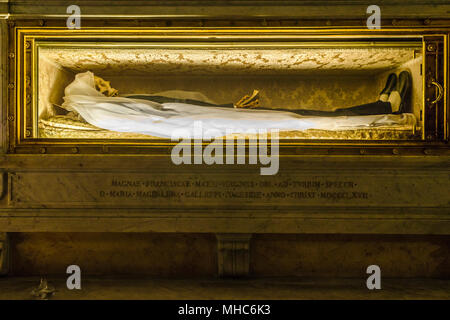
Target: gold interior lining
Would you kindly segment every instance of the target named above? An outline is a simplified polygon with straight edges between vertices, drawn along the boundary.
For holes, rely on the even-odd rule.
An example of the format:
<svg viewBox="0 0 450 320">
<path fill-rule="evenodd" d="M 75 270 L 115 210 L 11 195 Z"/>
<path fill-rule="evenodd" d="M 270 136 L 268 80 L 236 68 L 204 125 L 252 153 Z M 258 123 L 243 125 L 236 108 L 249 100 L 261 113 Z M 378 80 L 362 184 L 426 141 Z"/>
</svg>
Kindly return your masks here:
<svg viewBox="0 0 450 320">
<path fill-rule="evenodd" d="M 42 138 L 84 139 L 162 139 L 154 136 L 135 133 L 126 133 L 107 130 L 99 128 L 87 123 L 68 116 L 55 116 L 48 120 L 39 120 L 39 133 Z M 382 126 L 384 127 L 338 130 L 328 130 L 310 129 L 302 131 L 280 131 L 279 134 L 280 139 L 330 139 L 343 140 L 347 139 L 354 140 L 403 140 L 417 138 L 418 134 L 415 130 L 414 126 Z M 233 134 L 236 139 L 245 135 Z"/>
<path fill-rule="evenodd" d="M 414 47 L 386 48 L 382 47 L 358 48 L 326 48 L 238 49 L 198 49 L 192 50 L 148 48 L 66 48 L 44 47 L 39 49 L 39 119 L 46 119 L 57 114 L 52 104 L 61 105 L 65 86 L 72 80 L 77 72 L 91 71 L 109 81 L 113 87 L 119 90 L 119 94 L 130 94 L 155 93 L 170 90 L 198 91 L 219 104 L 238 101 L 241 97 L 255 89 L 260 90 L 260 106 L 268 108 L 330 110 L 337 108 L 343 108 L 376 101 L 380 90 L 384 86 L 388 73 L 394 71 L 398 72 L 407 65 L 415 73 L 419 73 L 420 60 Z M 419 118 L 420 101 L 415 98 L 413 105 L 413 113 Z M 420 86 L 414 83 L 414 97 L 422 95 Z"/>
<path fill-rule="evenodd" d="M 113 76 L 124 72 L 128 75 L 170 75 L 188 73 L 192 75 L 246 75 L 250 73 L 257 75 L 266 74 L 308 74 L 321 72 L 332 73 L 361 74 L 362 72 L 369 74 L 396 67 L 413 58 L 414 54 L 414 48 L 403 47 L 395 48 L 294 48 L 270 49 L 240 48 L 236 49 L 224 48 L 220 49 L 162 48 L 65 48 L 40 47 L 39 52 L 40 56 L 76 73 L 88 70 L 106 76 Z"/>
</svg>

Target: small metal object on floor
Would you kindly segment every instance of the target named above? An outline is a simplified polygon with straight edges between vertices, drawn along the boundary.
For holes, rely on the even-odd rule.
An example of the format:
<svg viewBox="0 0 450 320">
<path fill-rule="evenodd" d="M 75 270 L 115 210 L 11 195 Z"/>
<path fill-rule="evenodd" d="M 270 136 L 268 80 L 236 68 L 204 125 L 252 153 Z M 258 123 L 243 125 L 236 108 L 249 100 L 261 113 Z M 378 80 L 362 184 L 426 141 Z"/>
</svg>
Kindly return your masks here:
<svg viewBox="0 0 450 320">
<path fill-rule="evenodd" d="M 56 291 L 54 286 L 49 285 L 47 280 L 45 277 L 41 277 L 39 286 L 35 288 L 31 291 L 31 295 L 37 298 L 37 299 L 46 300 L 53 296 Z"/>
</svg>

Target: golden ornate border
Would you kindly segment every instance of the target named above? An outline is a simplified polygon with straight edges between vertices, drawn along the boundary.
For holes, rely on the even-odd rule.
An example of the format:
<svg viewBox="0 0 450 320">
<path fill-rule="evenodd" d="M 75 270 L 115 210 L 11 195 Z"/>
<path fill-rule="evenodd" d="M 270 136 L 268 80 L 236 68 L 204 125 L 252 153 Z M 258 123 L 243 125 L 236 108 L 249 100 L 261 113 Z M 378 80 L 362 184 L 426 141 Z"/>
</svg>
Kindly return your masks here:
<svg viewBox="0 0 450 320">
<path fill-rule="evenodd" d="M 417 38 L 430 37 L 443 39 L 444 61 L 442 74 L 444 93 L 442 104 L 444 108 L 444 119 L 438 119 L 444 122 L 444 139 L 437 139 L 414 141 L 345 141 L 323 140 L 318 141 L 292 140 L 280 140 L 280 154 L 285 155 L 318 154 L 380 154 L 384 155 L 411 154 L 450 154 L 447 142 L 449 137 L 448 122 L 449 109 L 448 102 L 448 60 L 450 27 L 437 27 L 389 28 L 374 30 L 358 27 L 228 27 L 203 28 L 199 27 L 166 28 L 152 27 L 145 28 L 129 27 L 122 28 L 112 27 L 84 27 L 78 30 L 71 30 L 59 27 L 28 27 L 12 26 L 10 34 L 10 54 L 14 55 L 16 59 L 11 59 L 9 91 L 13 91 L 15 99 L 10 99 L 8 117 L 9 129 L 9 153 L 40 153 L 75 154 L 82 153 L 97 154 L 114 153 L 166 155 L 174 143 L 166 139 L 147 141 L 149 140 L 91 140 L 35 139 L 30 132 L 36 120 L 35 114 L 27 118 L 27 109 L 36 110 L 37 89 L 36 84 L 36 41 L 67 42 L 67 38 L 71 41 L 93 40 L 101 42 L 122 41 L 155 41 L 171 43 L 183 42 L 183 44 L 207 41 L 217 43 L 228 41 L 249 42 L 262 41 L 274 46 L 284 41 L 331 40 L 335 41 L 354 40 L 363 40 L 370 41 L 389 38 Z M 424 76 L 424 89 L 427 82 Z M 424 95 L 424 106 L 427 99 Z M 422 44 L 426 49 L 426 42 Z"/>
</svg>

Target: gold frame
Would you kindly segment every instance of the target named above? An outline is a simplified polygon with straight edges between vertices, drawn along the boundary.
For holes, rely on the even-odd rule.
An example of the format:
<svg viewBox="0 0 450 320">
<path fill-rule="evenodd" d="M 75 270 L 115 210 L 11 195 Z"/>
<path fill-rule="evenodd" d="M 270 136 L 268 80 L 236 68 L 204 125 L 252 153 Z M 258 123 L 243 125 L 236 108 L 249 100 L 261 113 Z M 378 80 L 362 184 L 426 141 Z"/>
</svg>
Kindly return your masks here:
<svg viewBox="0 0 450 320">
<path fill-rule="evenodd" d="M 286 27 L 252 28 L 244 27 L 222 28 L 141 28 L 129 27 L 125 28 L 85 27 L 79 30 L 56 27 L 14 27 L 13 29 L 15 61 L 10 69 L 10 76 L 14 84 L 15 100 L 10 103 L 9 113 L 16 121 L 10 122 L 9 151 L 13 153 L 92 153 L 96 154 L 113 153 L 135 153 L 167 154 L 167 148 L 175 144 L 168 139 L 148 140 L 127 140 L 39 139 L 27 137 L 26 107 L 31 95 L 32 123 L 36 124 L 37 88 L 37 39 L 69 45 L 64 39 L 70 36 L 71 41 L 76 41 L 92 39 L 103 44 L 113 41 L 134 41 L 143 45 L 142 41 L 150 41 L 163 42 L 167 45 L 176 41 L 182 41 L 183 45 L 190 45 L 194 46 L 200 42 L 215 42 L 215 46 L 221 42 L 237 41 L 242 43 L 267 41 L 269 47 L 277 46 L 283 41 L 299 41 L 316 40 L 339 41 L 361 39 L 372 40 L 403 37 L 414 39 L 421 38 L 423 51 L 427 49 L 424 37 L 442 38 L 444 60 L 442 73 L 444 94 L 442 101 L 444 107 L 443 124 L 443 139 L 433 139 L 425 140 L 425 129 L 421 140 L 395 141 L 337 140 L 280 140 L 281 155 L 316 154 L 410 154 L 426 152 L 448 153 L 449 128 L 448 121 L 449 112 L 448 99 L 448 61 L 450 28 L 445 27 L 433 28 L 389 28 L 377 30 L 370 30 L 359 27 L 326 28 Z M 423 81 L 424 95 L 423 100 L 425 110 L 427 103 L 425 91 L 427 80 L 424 74 Z M 27 89 L 27 71 L 30 75 L 31 88 Z"/>
</svg>

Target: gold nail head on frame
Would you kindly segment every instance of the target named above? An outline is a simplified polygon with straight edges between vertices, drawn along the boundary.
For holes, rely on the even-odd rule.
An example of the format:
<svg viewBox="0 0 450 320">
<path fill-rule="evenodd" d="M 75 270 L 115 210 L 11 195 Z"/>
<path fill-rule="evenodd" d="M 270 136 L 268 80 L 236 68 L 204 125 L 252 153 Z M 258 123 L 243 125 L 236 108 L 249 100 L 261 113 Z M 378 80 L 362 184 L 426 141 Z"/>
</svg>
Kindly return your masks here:
<svg viewBox="0 0 450 320">
<path fill-rule="evenodd" d="M 428 44 L 427 49 L 427 51 L 432 52 L 434 52 L 436 49 L 436 45 L 434 44 Z"/>
</svg>

